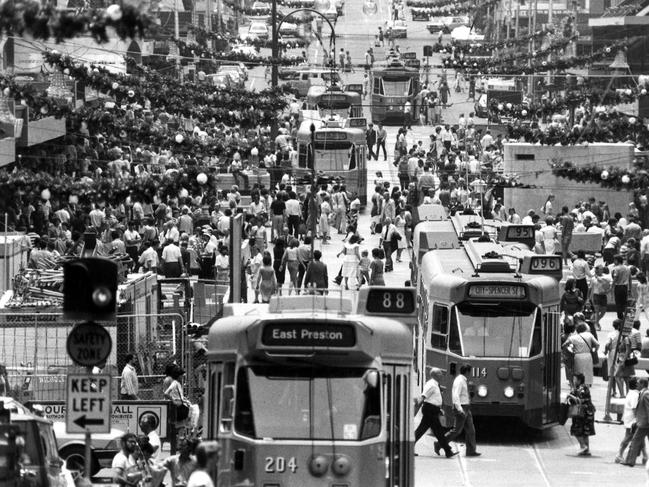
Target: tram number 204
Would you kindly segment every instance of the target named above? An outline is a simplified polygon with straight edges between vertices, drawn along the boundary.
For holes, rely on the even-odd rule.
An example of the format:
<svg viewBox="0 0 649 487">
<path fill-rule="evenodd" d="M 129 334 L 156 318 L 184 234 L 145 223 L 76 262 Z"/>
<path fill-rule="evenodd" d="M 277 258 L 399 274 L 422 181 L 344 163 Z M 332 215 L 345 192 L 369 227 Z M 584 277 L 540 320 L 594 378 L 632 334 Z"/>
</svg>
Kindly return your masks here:
<svg viewBox="0 0 649 487">
<path fill-rule="evenodd" d="M 283 473 L 289 470 L 291 473 L 295 473 L 297 469 L 297 463 L 295 457 L 286 458 L 281 456 L 275 457 L 269 456 L 265 458 L 265 473 Z"/>
</svg>

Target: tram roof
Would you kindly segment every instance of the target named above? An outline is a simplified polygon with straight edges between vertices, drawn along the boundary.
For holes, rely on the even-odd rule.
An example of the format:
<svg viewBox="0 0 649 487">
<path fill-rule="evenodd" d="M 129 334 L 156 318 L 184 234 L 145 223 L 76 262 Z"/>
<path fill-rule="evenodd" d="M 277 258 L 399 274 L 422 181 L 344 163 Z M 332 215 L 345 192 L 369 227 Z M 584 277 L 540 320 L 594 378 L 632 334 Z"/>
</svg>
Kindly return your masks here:
<svg viewBox="0 0 649 487">
<path fill-rule="evenodd" d="M 332 347 L 322 347 L 323 356 L 344 358 L 345 363 L 352 361 L 367 362 L 379 357 L 384 361 L 412 361 L 412 333 L 408 325 L 392 319 L 354 314 L 327 313 L 314 310 L 309 311 L 270 313 L 267 306 L 255 313 L 251 311 L 243 316 L 231 316 L 219 319 L 214 319 L 209 323 L 208 346 L 208 357 L 223 355 L 241 355 L 251 358 L 262 358 L 267 361 L 273 353 L 284 356 L 292 355 L 305 357 L 306 352 L 312 352 L 315 348 L 307 346 L 300 347 L 268 346 L 262 343 L 262 331 L 266 324 L 280 321 L 286 323 L 304 324 L 310 322 L 326 324 L 345 323 L 354 322 L 356 331 L 356 346 L 344 348 Z"/>
</svg>

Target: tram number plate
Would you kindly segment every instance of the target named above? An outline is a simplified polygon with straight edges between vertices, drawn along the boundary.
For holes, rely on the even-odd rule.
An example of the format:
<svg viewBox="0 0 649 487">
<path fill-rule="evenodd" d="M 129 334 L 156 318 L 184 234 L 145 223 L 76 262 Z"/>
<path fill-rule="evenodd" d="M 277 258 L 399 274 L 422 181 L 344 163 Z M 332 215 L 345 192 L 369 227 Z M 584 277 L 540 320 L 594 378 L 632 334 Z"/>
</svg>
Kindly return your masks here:
<svg viewBox="0 0 649 487">
<path fill-rule="evenodd" d="M 294 474 L 297 470 L 297 463 L 295 457 L 286 458 L 281 456 L 274 457 L 270 456 L 265 457 L 265 473 L 283 473 L 289 471 Z"/>
<path fill-rule="evenodd" d="M 412 314 L 415 310 L 415 302 L 412 290 L 408 289 L 395 289 L 385 288 L 383 289 L 371 289 L 368 293 L 366 307 L 366 311 L 372 313 L 403 314 Z"/>
<path fill-rule="evenodd" d="M 471 376 L 476 378 L 485 377 L 487 376 L 487 369 L 484 367 L 472 367 L 471 370 Z"/>
<path fill-rule="evenodd" d="M 553 271 L 561 269 L 561 256 L 544 256 L 542 257 L 536 257 L 531 260 L 531 271 Z"/>
</svg>

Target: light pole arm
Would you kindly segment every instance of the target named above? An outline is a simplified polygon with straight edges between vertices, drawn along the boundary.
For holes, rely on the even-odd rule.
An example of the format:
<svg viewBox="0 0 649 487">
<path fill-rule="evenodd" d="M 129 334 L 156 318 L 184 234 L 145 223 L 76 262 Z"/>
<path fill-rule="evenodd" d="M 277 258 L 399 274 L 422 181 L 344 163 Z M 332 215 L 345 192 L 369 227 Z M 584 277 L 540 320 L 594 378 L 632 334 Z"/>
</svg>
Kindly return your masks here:
<svg viewBox="0 0 649 487">
<path fill-rule="evenodd" d="M 271 47 L 272 51 L 271 55 L 272 61 L 272 71 L 271 84 L 274 89 L 278 86 L 278 65 L 277 61 L 279 57 L 279 41 L 278 37 L 280 28 L 286 19 L 299 12 L 309 12 L 318 15 L 327 22 L 331 30 L 331 38 L 330 45 L 333 45 L 334 55 L 332 61 L 332 70 L 335 70 L 336 66 L 336 36 L 334 26 L 329 19 L 317 10 L 309 8 L 300 8 L 292 11 L 285 15 L 277 24 L 277 0 L 273 0 L 271 6 L 272 38 L 272 42 Z"/>
</svg>

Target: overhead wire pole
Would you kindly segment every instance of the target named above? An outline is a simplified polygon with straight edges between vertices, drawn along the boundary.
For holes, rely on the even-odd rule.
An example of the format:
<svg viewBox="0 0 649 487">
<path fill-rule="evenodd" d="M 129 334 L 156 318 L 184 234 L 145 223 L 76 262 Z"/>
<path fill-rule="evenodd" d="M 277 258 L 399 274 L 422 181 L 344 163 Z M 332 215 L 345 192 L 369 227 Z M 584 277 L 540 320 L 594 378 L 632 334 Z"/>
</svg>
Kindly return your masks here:
<svg viewBox="0 0 649 487">
<path fill-rule="evenodd" d="M 271 18 L 272 30 L 271 53 L 271 84 L 272 88 L 278 88 L 278 60 L 279 54 L 278 37 L 277 14 L 277 0 L 272 0 L 271 5 Z"/>
</svg>

